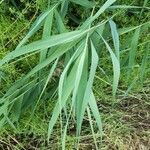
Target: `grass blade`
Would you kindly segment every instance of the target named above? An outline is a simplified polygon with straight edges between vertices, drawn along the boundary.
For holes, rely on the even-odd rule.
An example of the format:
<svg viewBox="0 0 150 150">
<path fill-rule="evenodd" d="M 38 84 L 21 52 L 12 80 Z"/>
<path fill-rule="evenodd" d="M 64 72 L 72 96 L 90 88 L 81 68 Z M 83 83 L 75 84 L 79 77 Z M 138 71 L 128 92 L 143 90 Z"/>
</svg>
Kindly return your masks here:
<svg viewBox="0 0 150 150">
<path fill-rule="evenodd" d="M 43 51 L 41 50 L 46 49 L 50 47 L 59 45 L 64 43 L 68 43 L 70 42 L 78 39 L 86 33 L 87 32 L 79 31 L 71 31 L 73 32 L 64 33 L 57 35 L 52 36 L 48 39 L 44 40 L 40 40 L 27 45 L 19 48 L 18 47 L 17 51 L 15 50 L 6 55 L 1 61 L 0 59 L 0 65 L 1 67 L 4 63 L 9 62 L 9 61 L 14 59 L 25 54 L 27 54 L 38 50 Z"/>
<path fill-rule="evenodd" d="M 59 33 L 63 33 L 67 31 L 64 24 L 62 19 L 60 15 L 56 9 L 55 12 L 56 23 L 57 31 L 58 29 Z"/>
<path fill-rule="evenodd" d="M 129 52 L 129 56 L 128 71 L 128 77 L 127 75 L 128 79 L 129 81 L 129 77 L 133 68 L 134 67 L 136 54 L 138 43 L 139 38 L 140 34 L 140 30 L 141 28 L 140 27 L 136 29 L 131 42 L 131 48 Z"/>
<path fill-rule="evenodd" d="M 87 112 L 88 116 L 91 129 L 94 142 L 95 146 L 95 149 L 98 150 L 99 150 L 97 142 L 96 137 L 94 130 L 93 124 L 92 121 L 91 113 L 89 107 L 87 107 Z"/>
<path fill-rule="evenodd" d="M 81 0 L 83 1 L 79 0 L 68 0 L 79 5 L 84 6 L 82 7 L 93 8 L 95 5 L 95 3 L 87 0 Z"/>
<path fill-rule="evenodd" d="M 43 23 L 43 22 L 47 16 L 53 12 L 53 8 L 54 10 L 56 8 L 58 4 L 57 4 L 53 6 L 52 5 L 51 9 L 45 12 L 39 16 L 33 24 L 29 32 L 28 33 L 22 40 L 18 45 L 16 48 L 17 49 L 21 47 L 22 45 L 26 43 L 28 39 L 36 33 L 42 25 Z"/>
<path fill-rule="evenodd" d="M 43 35 L 42 39 L 44 40 L 49 38 L 51 34 L 52 25 L 53 21 L 53 11 L 51 11 L 51 13 L 47 16 L 44 24 Z M 40 62 L 41 62 L 46 58 L 47 52 L 48 49 L 44 49 L 46 50 L 42 50 L 40 56 Z"/>
<path fill-rule="evenodd" d="M 98 56 L 94 46 L 92 42 L 91 40 L 91 45 L 92 57 L 90 70 L 89 77 L 86 87 L 84 95 L 83 100 L 81 99 L 79 100 L 83 102 L 81 102 L 80 111 L 79 122 L 77 124 L 78 130 L 77 128 L 78 134 L 80 134 L 82 122 L 84 117 L 84 115 L 87 105 L 88 104 L 90 95 L 92 91 L 92 87 L 94 78 L 96 71 L 96 70 L 98 63 Z"/>
<path fill-rule="evenodd" d="M 104 4 L 97 12 L 94 16 L 87 19 L 80 28 L 83 29 L 88 28 L 90 24 L 94 21 L 107 9 L 117 0 L 107 0 Z"/>
<path fill-rule="evenodd" d="M 148 60 L 149 56 L 148 58 L 150 50 L 150 45 L 149 42 L 145 50 L 145 51 L 142 61 L 142 63 L 140 69 L 140 78 L 143 85 L 144 81 L 144 77 L 146 72 L 146 68 L 148 64 L 149 61 Z"/>
<path fill-rule="evenodd" d="M 101 37 L 105 44 L 107 49 L 108 49 L 108 50 L 110 54 L 111 59 L 113 64 L 113 75 L 114 73 L 113 77 L 114 75 L 113 80 L 113 97 L 115 97 L 117 90 L 118 85 L 120 76 L 120 64 L 118 59 L 108 44 L 105 39 L 101 36 Z"/>
<path fill-rule="evenodd" d="M 99 131 L 101 138 L 102 136 L 102 123 L 100 115 L 97 104 L 96 105 L 96 100 L 94 95 L 93 92 L 92 92 L 90 96 L 89 105 L 91 109 L 92 112 L 97 124 Z"/>
<path fill-rule="evenodd" d="M 112 37 L 115 49 L 116 56 L 119 61 L 120 59 L 120 54 L 119 41 L 119 35 L 118 34 L 116 25 L 114 21 L 110 20 L 109 23 L 110 24 Z"/>
<path fill-rule="evenodd" d="M 63 89 L 64 89 L 63 92 L 64 94 L 62 96 L 61 101 L 62 99 L 61 103 L 61 107 L 64 107 L 68 98 L 70 95 L 72 90 L 73 90 L 75 78 L 76 77 L 74 73 L 75 72 L 76 72 L 78 66 L 78 62 L 76 62 L 73 67 L 69 75 L 68 76 L 68 77 L 65 81 L 65 85 Z M 53 113 L 49 123 L 48 130 L 48 141 L 50 137 L 54 126 L 56 123 L 56 122 L 58 119 L 60 112 L 60 106 L 58 101 L 53 111 Z"/>
<path fill-rule="evenodd" d="M 68 3 L 70 3 L 66 0 L 64 1 L 63 1 L 61 5 L 61 9 L 60 13 L 62 18 L 63 18 L 63 20 L 66 15 L 68 11 Z"/>
</svg>

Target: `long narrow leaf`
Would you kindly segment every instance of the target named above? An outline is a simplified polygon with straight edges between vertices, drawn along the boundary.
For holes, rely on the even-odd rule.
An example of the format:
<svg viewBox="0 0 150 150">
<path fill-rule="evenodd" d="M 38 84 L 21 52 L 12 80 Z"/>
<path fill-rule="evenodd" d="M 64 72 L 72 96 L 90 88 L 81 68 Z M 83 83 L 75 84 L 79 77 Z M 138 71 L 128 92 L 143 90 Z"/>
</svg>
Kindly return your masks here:
<svg viewBox="0 0 150 150">
<path fill-rule="evenodd" d="M 119 61 L 120 59 L 120 54 L 119 41 L 119 35 L 118 34 L 116 25 L 114 21 L 110 20 L 109 22 L 110 24 L 112 37 L 115 49 L 116 56 L 118 59 Z"/>
<path fill-rule="evenodd" d="M 87 0 L 81 0 L 83 1 L 79 0 L 68 0 L 74 3 L 78 4 L 85 7 L 90 8 L 94 7 L 95 3 Z"/>
<path fill-rule="evenodd" d="M 113 65 L 113 75 L 114 73 L 113 82 L 113 96 L 115 97 L 118 85 L 120 76 L 120 64 L 118 59 L 108 44 L 105 39 L 101 36 L 101 37 L 105 44 L 110 54 Z"/>
<path fill-rule="evenodd" d="M 128 80 L 129 78 L 129 77 L 133 68 L 134 67 L 136 54 L 138 43 L 139 38 L 140 34 L 140 29 L 142 28 L 137 28 L 139 29 L 136 29 L 131 42 L 131 48 L 129 52 L 129 57 L 128 72 Z"/>
<path fill-rule="evenodd" d="M 83 121 L 84 114 L 87 106 L 90 99 L 89 100 L 92 91 L 92 87 L 94 79 L 95 73 L 96 73 L 96 69 L 98 64 L 98 56 L 96 52 L 95 48 L 91 40 L 91 45 L 92 57 L 90 70 L 89 77 L 86 88 L 83 100 L 82 101 L 80 113 L 80 117 L 77 127 L 78 125 L 78 130 L 79 130 L 78 132 L 80 133 L 82 121 Z"/>
<path fill-rule="evenodd" d="M 58 4 L 57 4 L 53 6 L 49 9 L 49 10 L 40 15 L 33 24 L 29 32 L 28 33 L 22 40 L 18 45 L 16 48 L 17 49 L 21 47 L 22 45 L 26 43 L 29 38 L 37 32 L 38 29 L 39 31 L 39 29 L 43 23 L 43 22 L 47 16 L 53 12 L 53 8 L 54 10 L 56 8 Z"/>
</svg>

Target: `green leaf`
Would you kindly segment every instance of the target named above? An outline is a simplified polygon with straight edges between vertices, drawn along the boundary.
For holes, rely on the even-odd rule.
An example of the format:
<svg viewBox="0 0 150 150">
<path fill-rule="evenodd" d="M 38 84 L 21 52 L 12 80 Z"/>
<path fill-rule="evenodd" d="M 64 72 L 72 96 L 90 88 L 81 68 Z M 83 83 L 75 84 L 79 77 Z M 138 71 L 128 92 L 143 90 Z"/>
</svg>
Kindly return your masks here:
<svg viewBox="0 0 150 150">
<path fill-rule="evenodd" d="M 89 107 L 87 107 L 87 111 L 90 125 L 91 129 L 94 142 L 95 146 L 95 149 L 98 150 L 99 150 L 97 142 L 96 137 L 94 130 L 93 121 L 91 115 L 91 113 Z"/>
<path fill-rule="evenodd" d="M 89 79 L 88 79 L 84 95 L 83 99 L 80 99 L 81 103 L 80 110 L 79 122 L 77 122 L 77 124 L 78 130 L 77 128 L 78 134 L 79 134 L 81 130 L 81 126 L 84 116 L 85 111 L 90 100 L 90 96 L 92 91 L 92 87 L 96 71 L 96 70 L 98 63 L 98 56 L 95 48 L 91 40 L 91 46 L 92 56 L 90 71 L 89 75 Z"/>
<path fill-rule="evenodd" d="M 78 65 L 78 62 L 76 61 L 70 72 L 68 76 L 65 80 L 65 84 L 63 90 L 63 94 L 61 98 L 61 107 L 63 108 L 65 106 L 69 96 L 70 96 L 72 90 L 74 86 L 75 77 L 76 77 L 75 73 L 77 69 Z M 59 102 L 60 104 L 59 100 L 56 104 L 52 114 L 52 116 L 49 123 L 48 130 L 48 141 L 50 137 L 53 130 L 53 128 L 56 123 L 56 122 L 58 119 L 60 112 L 60 106 Z M 61 96 L 61 92 L 59 95 Z"/>
<path fill-rule="evenodd" d="M 38 51 L 38 52 L 44 49 L 51 48 L 49 47 L 55 46 L 66 43 L 69 43 L 70 42 L 78 39 L 86 33 L 87 32 L 84 32 L 80 30 L 78 31 L 74 31 L 66 33 L 64 33 L 57 35 L 52 36 L 48 39 L 40 40 L 27 45 L 19 48 L 18 49 L 13 51 L 8 54 L 1 60 L 0 61 L 0 66 L 1 66 L 5 63 L 10 61 L 11 60 L 15 59 L 15 58 L 23 55 L 26 54 L 36 51 Z"/>
<path fill-rule="evenodd" d="M 48 39 L 50 37 L 52 28 L 53 18 L 53 11 L 51 11 L 51 12 L 46 18 L 44 25 L 43 34 L 42 39 Z M 46 50 L 42 50 L 40 56 L 40 61 L 43 61 L 46 57 L 48 49 L 44 49 Z"/>
<path fill-rule="evenodd" d="M 79 5 L 84 6 L 82 7 L 93 8 L 95 5 L 95 3 L 87 0 L 81 0 L 83 1 L 79 0 L 68 0 Z"/>
<path fill-rule="evenodd" d="M 109 23 L 110 24 L 112 37 L 115 49 L 116 56 L 118 59 L 119 61 L 120 59 L 120 54 L 119 41 L 119 35 L 118 34 L 116 25 L 114 21 L 110 20 Z"/>
<path fill-rule="evenodd" d="M 95 97 L 93 93 L 93 91 L 90 96 L 89 105 L 91 109 L 92 112 L 97 124 L 99 131 L 99 132 L 102 138 L 102 123 L 99 111 L 98 106 L 97 106 Z"/>
<path fill-rule="evenodd" d="M 78 65 L 78 60 L 76 60 L 81 52 L 83 45 L 80 45 L 69 61 L 67 65 L 61 75 L 59 83 L 58 92 L 58 101 L 53 111 L 53 114 L 50 120 L 49 125 L 48 134 L 48 138 L 49 140 L 53 127 L 55 124 L 58 118 L 59 114 L 61 110 L 65 105 L 68 98 L 71 93 L 71 92 L 73 89 L 75 83 L 76 73 L 75 73 L 77 69 Z M 71 68 L 71 64 L 75 61 L 75 63 L 72 67 L 71 71 L 69 72 L 68 73 L 70 66 Z"/>
<path fill-rule="evenodd" d="M 140 30 L 141 28 L 140 27 L 136 29 L 131 42 L 131 48 L 129 52 L 129 56 L 128 71 L 128 76 L 127 76 L 129 80 L 129 77 L 133 68 L 134 67 L 136 54 L 138 43 L 139 38 L 140 34 Z"/>
<path fill-rule="evenodd" d="M 108 44 L 105 39 L 101 36 L 101 37 L 105 44 L 107 49 L 108 49 L 108 50 L 110 54 L 111 59 L 113 64 L 113 75 L 114 73 L 113 77 L 114 75 L 113 80 L 113 97 L 115 97 L 117 90 L 118 85 L 120 76 L 120 64 L 118 59 Z"/>
<path fill-rule="evenodd" d="M 55 8 L 56 8 L 58 4 L 57 4 L 53 6 L 52 6 L 49 10 L 40 15 L 33 24 L 30 30 L 27 34 L 21 41 L 16 48 L 17 49 L 21 47 L 22 45 L 26 43 L 28 39 L 36 33 L 42 25 L 43 23 L 43 22 L 48 15 L 49 17 L 49 14 L 51 14 Z"/>
<path fill-rule="evenodd" d="M 146 71 L 146 69 L 148 65 L 149 60 L 148 59 L 149 54 L 150 50 L 150 44 L 148 43 L 145 49 L 144 54 L 142 61 L 142 63 L 140 69 L 140 78 L 142 82 L 143 84 L 144 82 L 144 78 Z"/>
<path fill-rule="evenodd" d="M 60 13 L 62 18 L 65 19 L 63 18 L 67 15 L 68 9 L 68 2 L 69 4 L 68 0 L 64 0 L 61 5 L 61 9 Z"/>
<path fill-rule="evenodd" d="M 60 15 L 56 9 L 55 11 L 56 24 L 57 30 L 60 32 L 58 33 L 63 33 L 67 31 L 67 29 L 66 29 L 62 19 Z"/>
<path fill-rule="evenodd" d="M 94 21 L 107 9 L 117 0 L 107 0 L 104 4 L 97 12 L 93 17 L 89 17 L 83 24 L 80 28 L 83 29 L 88 28 L 89 25 Z"/>
<path fill-rule="evenodd" d="M 78 57 L 80 54 L 83 48 L 83 43 L 81 43 L 81 44 L 73 55 L 70 59 L 65 68 L 61 76 L 59 84 L 59 101 L 60 109 L 62 109 L 61 103 L 62 101 L 63 94 L 65 83 L 67 77 L 67 73 L 69 69 L 69 68 L 73 62 L 73 61 L 77 61 L 78 63 Z M 62 140 L 62 149 L 65 149 L 65 142 L 67 129 L 69 121 L 71 114 L 75 101 L 73 101 L 72 104 L 69 115 L 68 114 L 68 118 L 65 126 L 63 135 Z M 74 72 L 74 75 L 76 75 L 76 72 Z M 75 87 L 75 83 L 74 81 L 74 85 Z M 66 87 L 69 88 L 71 87 Z"/>
<path fill-rule="evenodd" d="M 110 9 L 140 9 L 145 8 L 146 9 L 150 9 L 149 7 L 143 7 L 137 6 L 123 5 L 113 5 L 115 6 L 110 6 Z"/>
</svg>

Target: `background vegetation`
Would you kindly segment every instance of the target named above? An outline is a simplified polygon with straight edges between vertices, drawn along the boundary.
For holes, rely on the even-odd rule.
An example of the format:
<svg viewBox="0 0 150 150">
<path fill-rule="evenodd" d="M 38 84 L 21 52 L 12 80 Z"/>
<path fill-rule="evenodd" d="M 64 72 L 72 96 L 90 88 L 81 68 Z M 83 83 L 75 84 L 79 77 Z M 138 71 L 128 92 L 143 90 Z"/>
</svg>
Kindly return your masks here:
<svg viewBox="0 0 150 150">
<path fill-rule="evenodd" d="M 150 3 L 148 0 L 130 0 L 124 1 L 118 0 L 112 6 L 116 7 L 108 8 L 108 11 L 104 11 L 92 24 L 94 27 L 103 21 L 108 21 L 102 32 L 102 27 L 99 28 L 104 40 L 93 34 L 92 39 L 93 44 L 89 43 L 89 57 L 85 62 L 88 60 L 89 64 L 84 64 L 85 69 L 92 65 L 91 60 L 92 50 L 94 46 L 99 57 L 99 59 L 92 89 L 95 97 L 102 121 L 103 133 L 102 140 L 96 124 L 98 120 L 94 119 L 94 115 L 88 115 L 88 107 L 82 125 L 82 131 L 80 135 L 80 149 L 96 149 L 96 144 L 99 149 L 112 149 L 116 150 L 137 149 L 145 150 L 149 149 L 150 141 L 150 121 L 150 77 L 150 65 L 149 61 L 150 57 L 149 46 L 150 13 L 149 9 Z M 67 134 L 65 137 L 66 142 L 62 142 L 61 131 L 61 125 L 65 125 L 67 119 L 64 117 L 66 112 L 69 113 L 71 102 L 67 102 L 65 110 L 61 112 L 63 118 L 58 119 L 55 125 L 54 129 L 48 143 L 47 138 L 48 125 L 54 108 L 59 96 L 54 92 L 57 88 L 61 74 L 74 53 L 71 52 L 61 56 L 58 61 L 50 62 L 45 70 L 40 71 L 33 76 L 33 74 L 27 82 L 21 80 L 38 64 L 42 62 L 41 54 L 37 54 L 31 55 L 28 53 L 25 58 L 18 61 L 23 55 L 12 60 L 10 59 L 10 63 L 3 65 L 3 63 L 13 51 L 23 38 L 27 36 L 34 27 L 32 25 L 41 13 L 47 13 L 48 0 L 42 0 L 32 1 L 27 0 L 19 1 L 8 0 L 0 2 L 0 76 L 0 125 L 1 129 L 0 138 L 0 149 L 61 149 L 64 143 L 66 143 L 65 148 L 69 150 L 75 148 L 77 140 L 76 133 L 76 123 L 74 114 L 69 118 Z M 92 8 L 93 3 L 80 5 L 73 0 L 69 3 L 69 7 L 63 19 L 59 6 L 54 13 L 54 18 L 55 23 L 52 27 L 52 35 L 60 34 L 77 30 L 84 24 L 85 20 L 91 16 Z M 119 34 L 120 58 L 119 64 L 121 69 L 121 74 L 116 95 L 113 82 L 118 83 L 113 80 L 113 69 L 111 54 L 109 45 L 117 58 L 115 51 L 117 46 L 117 33 Z M 29 44 L 42 38 L 44 33 L 41 27 L 31 38 L 26 41 Z M 20 99 L 15 98 L 31 87 L 32 91 L 23 98 L 26 103 L 23 105 L 19 103 Z M 43 95 L 38 94 L 42 90 L 38 87 L 43 87 L 49 73 L 49 68 L 53 72 L 47 84 L 48 85 Z M 93 13 L 95 14 L 106 1 L 101 0 L 97 0 Z M 71 44 L 61 45 L 60 48 L 56 46 L 53 50 L 61 50 L 73 45 L 73 46 L 79 41 L 70 41 Z M 17 87 L 14 86 L 17 80 L 24 82 Z M 51 5 L 55 5 L 58 1 L 51 1 Z M 11 94 L 19 89 L 19 93 L 15 95 Z M 28 83 L 24 90 L 22 87 L 25 83 Z M 41 85 L 33 89 L 34 84 Z M 85 37 L 82 36 L 80 40 L 84 41 Z M 96 53 L 93 61 L 96 62 Z M 71 67 L 67 70 L 70 74 Z M 18 47 L 23 47 L 24 43 Z M 95 130 L 95 135 L 91 130 Z M 78 61 L 74 58 L 76 60 L 72 65 Z M 115 68 L 114 72 L 118 71 Z M 86 77 L 86 70 L 84 74 Z M 110 18 L 113 16 L 112 21 Z M 13 87 L 11 91 L 10 87 Z"/>
</svg>

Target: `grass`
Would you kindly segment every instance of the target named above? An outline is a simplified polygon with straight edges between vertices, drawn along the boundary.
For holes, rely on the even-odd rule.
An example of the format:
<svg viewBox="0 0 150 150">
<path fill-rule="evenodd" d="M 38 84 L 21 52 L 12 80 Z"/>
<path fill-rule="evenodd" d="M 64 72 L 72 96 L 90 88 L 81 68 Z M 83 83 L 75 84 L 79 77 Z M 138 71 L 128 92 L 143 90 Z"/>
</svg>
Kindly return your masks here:
<svg viewBox="0 0 150 150">
<path fill-rule="evenodd" d="M 0 126 L 2 127 L 1 144 L 2 149 L 6 149 L 5 147 L 9 146 L 13 149 L 18 149 L 30 147 L 34 149 L 38 148 L 43 149 L 47 148 L 52 149 L 72 149 L 72 147 L 83 149 L 136 149 L 147 148 L 148 142 L 149 132 L 147 128 L 148 118 L 149 93 L 144 89 L 139 98 L 138 93 L 134 94 L 133 92 L 139 92 L 142 86 L 147 86 L 149 82 L 148 76 L 149 58 L 149 47 L 144 45 L 150 40 L 148 38 L 142 39 L 142 34 L 148 33 L 149 21 L 144 19 L 139 23 L 136 16 L 132 18 L 136 20 L 135 26 L 125 26 L 121 24 L 116 24 L 120 19 L 122 11 L 135 13 L 134 10 L 141 14 L 139 19 L 141 19 L 142 14 L 148 16 L 149 11 L 148 2 L 144 1 L 143 7 L 119 5 L 113 1 L 109 0 L 102 4 L 100 8 L 98 4 L 87 1 L 80 2 L 77 0 L 71 0 L 71 4 L 66 1 L 60 1 L 49 4 L 47 10 L 42 13 L 35 21 L 32 25 L 29 31 L 19 43 L 16 48 L 14 47 L 19 39 L 15 40 L 18 33 L 9 32 L 15 36 L 8 43 L 4 42 L 5 34 L 12 28 L 8 28 L 2 34 L 2 48 L 0 64 L 1 68 L 1 77 L 0 122 Z M 69 8 L 78 5 L 82 8 L 86 8 L 89 18 L 82 17 L 81 23 L 75 19 L 79 16 L 70 17 L 67 12 Z M 21 17 L 21 23 L 14 22 L 9 26 L 18 25 L 23 25 L 23 20 L 29 25 L 34 17 L 29 21 Z M 17 42 L 9 45 L 14 50 L 5 54 L 7 50 L 6 45 L 11 41 Z M 4 20 L 2 15 L 1 19 L 8 27 L 8 23 Z M 57 67 L 59 70 L 57 77 L 54 77 L 55 72 L 57 75 Z M 15 80 L 15 82 L 9 90 L 7 89 Z M 76 25 L 70 23 L 69 19 L 75 22 Z M 10 76 L 5 75 L 8 69 Z M 27 141 L 32 138 L 33 144 Z M 137 115 L 139 108 L 142 111 Z M 139 133 L 136 129 L 142 129 Z M 127 144 L 130 140 L 132 144 Z M 62 64 L 59 69 L 59 64 Z"/>
<path fill-rule="evenodd" d="M 103 124 L 103 129 L 104 133 L 103 140 L 101 147 L 101 149 L 109 149 L 107 148 L 114 149 L 138 149 L 143 148 L 148 149 L 149 141 L 149 125 L 148 121 L 149 121 L 147 114 L 149 108 L 145 101 L 147 102 L 150 100 L 145 98 L 146 96 L 145 94 L 137 93 L 131 93 L 140 98 L 142 94 L 144 98 L 137 99 L 129 96 L 126 98 L 119 98 L 114 108 L 112 108 L 110 99 L 111 95 L 108 96 L 108 94 L 101 98 L 103 96 L 96 96 L 101 113 Z M 51 143 L 48 145 L 46 144 L 47 130 L 47 120 L 43 119 L 42 114 L 40 112 L 35 115 L 33 120 L 27 128 L 24 127 L 24 125 L 29 118 L 24 116 L 19 127 L 21 129 L 20 133 L 13 133 L 9 131 L 5 132 L 4 136 L 1 136 L 1 140 L 10 143 L 10 147 L 14 148 L 16 147 L 20 147 L 19 144 L 24 146 L 25 150 L 28 146 L 32 149 L 43 149 L 52 148 L 51 146 L 57 150 L 60 145 L 59 136 L 59 124 L 55 129 L 55 134 L 52 136 L 56 137 L 51 139 Z M 83 135 L 86 135 L 81 137 L 81 146 L 83 150 L 89 148 L 94 147 L 93 139 L 86 121 L 83 127 Z M 66 139 L 67 139 L 66 145 L 68 149 L 72 149 L 74 145 L 75 139 L 73 133 L 75 132 L 73 124 L 70 129 L 69 134 Z M 18 141 L 18 143 L 14 142 L 9 136 L 9 135 L 13 137 L 13 139 Z M 39 121 L 42 122 L 39 127 Z M 147 92 L 148 94 L 148 89 Z"/>
</svg>

